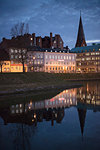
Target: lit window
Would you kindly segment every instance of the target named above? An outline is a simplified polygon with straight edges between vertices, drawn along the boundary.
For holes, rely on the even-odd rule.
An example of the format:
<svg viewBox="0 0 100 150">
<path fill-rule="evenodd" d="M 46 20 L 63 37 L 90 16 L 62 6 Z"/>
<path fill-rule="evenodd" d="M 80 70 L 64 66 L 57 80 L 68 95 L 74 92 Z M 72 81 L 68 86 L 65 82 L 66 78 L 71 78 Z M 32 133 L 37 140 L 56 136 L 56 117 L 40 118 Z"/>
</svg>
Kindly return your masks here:
<svg viewBox="0 0 100 150">
<path fill-rule="evenodd" d="M 11 58 L 14 58 L 13 54 L 12 56 L 11 54 Z"/>
<path fill-rule="evenodd" d="M 60 56 L 58 56 L 58 59 L 60 59 Z"/>
<path fill-rule="evenodd" d="M 4 71 L 6 71 L 6 68 L 4 68 Z"/>
<path fill-rule="evenodd" d="M 84 54 L 88 56 L 89 56 L 89 53 Z"/>
<path fill-rule="evenodd" d="M 11 61 L 11 64 L 13 64 L 13 61 Z"/>
<path fill-rule="evenodd" d="M 15 50 L 11 49 L 11 53 L 15 52 L 13 51 Z"/>
<path fill-rule="evenodd" d="M 57 56 L 55 56 L 55 59 L 57 59 Z"/>
<path fill-rule="evenodd" d="M 23 53 L 27 52 L 25 51 L 27 50 L 23 50 Z"/>
<path fill-rule="evenodd" d="M 15 59 L 19 58 L 17 57 L 19 56 L 15 55 Z"/>
<path fill-rule="evenodd" d="M 16 53 L 19 51 L 15 50 L 15 54 Z"/>
<path fill-rule="evenodd" d="M 54 59 L 54 55 L 52 55 L 53 60 Z"/>
</svg>

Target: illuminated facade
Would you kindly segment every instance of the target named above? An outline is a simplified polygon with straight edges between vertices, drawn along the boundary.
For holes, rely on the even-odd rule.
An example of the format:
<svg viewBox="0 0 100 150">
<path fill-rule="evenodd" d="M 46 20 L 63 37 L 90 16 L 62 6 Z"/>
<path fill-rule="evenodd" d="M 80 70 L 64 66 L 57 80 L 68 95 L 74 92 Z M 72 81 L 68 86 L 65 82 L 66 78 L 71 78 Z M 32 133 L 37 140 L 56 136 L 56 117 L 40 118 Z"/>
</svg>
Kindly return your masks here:
<svg viewBox="0 0 100 150">
<path fill-rule="evenodd" d="M 93 86 L 93 83 L 87 83 L 85 87 L 84 86 L 80 88 L 77 89 L 77 101 L 79 105 L 80 103 L 87 107 L 89 109 L 94 108 L 95 105 L 95 109 L 98 108 L 96 109 L 100 111 L 100 86 L 99 82 L 96 86 L 95 83 Z"/>
<path fill-rule="evenodd" d="M 39 72 L 43 72 L 44 70 L 44 52 L 38 51 L 39 52 L 35 51 L 28 51 L 27 53 L 28 59 L 27 60 L 28 72 L 35 72 L 33 71 Z"/>
<path fill-rule="evenodd" d="M 2 65 L 3 63 L 2 68 L 2 72 L 11 72 L 10 61 L 2 61 Z M 1 71 L 1 66 L 0 68 L 0 73 Z"/>
<path fill-rule="evenodd" d="M 10 65 L 11 71 L 12 72 L 23 72 L 23 65 L 18 63 L 19 64 L 14 64 L 16 63 Z M 25 63 L 25 72 L 27 72 L 27 65 Z"/>
<path fill-rule="evenodd" d="M 90 46 L 87 46 L 85 39 L 84 31 L 83 28 L 81 16 L 80 17 L 78 32 L 76 44 L 74 49 L 73 47 L 70 52 L 72 53 L 76 53 L 77 54 L 76 59 L 76 72 L 81 73 L 85 73 L 100 72 L 100 44 L 94 44 Z"/>
<path fill-rule="evenodd" d="M 83 47 L 80 47 L 74 48 L 70 51 L 77 54 L 76 61 L 76 72 L 84 73 L 95 72 L 100 72 L 100 45 L 98 44 L 99 45 L 95 45 Z"/>
<path fill-rule="evenodd" d="M 9 54 L 11 62 L 11 72 L 23 72 L 23 66 L 22 62 L 24 62 L 25 72 L 27 72 L 27 66 L 26 62 L 27 56 L 27 51 L 24 47 L 23 49 L 17 48 L 10 48 L 9 50 Z"/>
<path fill-rule="evenodd" d="M 53 108 L 51 109 L 56 108 L 56 109 L 58 108 L 62 108 L 62 107 L 66 108 L 68 107 L 75 106 L 77 105 L 77 101 L 76 96 L 77 89 L 68 89 L 70 90 L 65 90 L 59 94 L 52 98 L 47 100 L 42 101 L 38 101 L 34 102 L 35 101 L 29 101 L 31 102 L 24 104 L 26 105 L 20 104 L 12 105 L 11 108 L 11 113 L 14 114 L 22 113 L 27 112 L 31 110 L 47 109 L 48 110 L 49 108 Z"/>
<path fill-rule="evenodd" d="M 39 72 L 39 71 L 51 73 L 72 73 L 76 71 L 76 54 L 68 53 L 65 51 L 60 51 L 59 53 L 59 50 L 51 50 L 53 49 L 49 50 L 35 51 L 28 51 L 28 60 L 27 58 L 28 71 L 35 71 Z"/>
<path fill-rule="evenodd" d="M 44 55 L 44 70 L 45 72 L 54 73 L 72 73 L 76 71 L 76 54 L 66 53 L 50 52 L 45 52 Z"/>
</svg>

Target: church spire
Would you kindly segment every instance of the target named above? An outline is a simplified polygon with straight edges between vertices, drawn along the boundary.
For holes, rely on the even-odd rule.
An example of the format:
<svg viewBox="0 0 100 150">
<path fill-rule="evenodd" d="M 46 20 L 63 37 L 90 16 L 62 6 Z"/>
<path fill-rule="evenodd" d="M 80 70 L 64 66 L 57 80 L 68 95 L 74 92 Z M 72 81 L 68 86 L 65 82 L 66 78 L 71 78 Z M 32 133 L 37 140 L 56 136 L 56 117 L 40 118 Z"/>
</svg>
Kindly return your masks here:
<svg viewBox="0 0 100 150">
<path fill-rule="evenodd" d="M 81 130 L 82 137 L 83 135 L 85 123 L 86 113 L 87 112 L 86 109 L 78 109 L 80 108 L 77 109 L 78 111 L 79 118 Z"/>
<path fill-rule="evenodd" d="M 80 12 L 80 18 L 78 32 L 77 39 L 75 47 L 80 47 L 87 46 L 85 39 L 84 32 L 83 28 L 81 14 L 81 10 Z"/>
</svg>

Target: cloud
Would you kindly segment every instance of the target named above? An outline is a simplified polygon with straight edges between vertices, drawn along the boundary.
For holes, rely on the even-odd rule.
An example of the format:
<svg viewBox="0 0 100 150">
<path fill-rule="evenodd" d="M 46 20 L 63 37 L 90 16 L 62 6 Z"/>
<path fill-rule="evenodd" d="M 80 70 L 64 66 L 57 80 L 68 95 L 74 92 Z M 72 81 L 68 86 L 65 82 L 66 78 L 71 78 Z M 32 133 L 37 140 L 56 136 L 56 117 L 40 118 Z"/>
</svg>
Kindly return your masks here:
<svg viewBox="0 0 100 150">
<path fill-rule="evenodd" d="M 100 41 L 100 40 L 87 40 L 86 43 L 99 43 Z"/>
<path fill-rule="evenodd" d="M 0 38 L 4 37 L 2 36 L 9 37 L 10 30 L 12 26 L 18 22 L 22 22 L 23 21 L 30 24 L 29 25 L 30 33 L 36 32 L 37 36 L 41 35 L 44 36 L 49 34 L 49 32 L 53 32 L 53 34 L 57 34 L 55 33 L 61 34 L 61 35 L 64 40 L 65 45 L 69 45 L 70 47 L 74 47 L 76 40 L 78 27 L 80 12 L 81 9 L 82 13 L 82 17 L 84 29 L 86 37 L 87 40 L 98 39 L 100 39 L 100 31 L 99 33 L 100 21 L 99 17 L 100 11 L 100 4 L 99 0 L 71 0 L 23 0 L 25 1 L 17 0 L 18 1 L 10 0 L 0 0 L 0 21 L 1 19 L 0 26 Z"/>
</svg>

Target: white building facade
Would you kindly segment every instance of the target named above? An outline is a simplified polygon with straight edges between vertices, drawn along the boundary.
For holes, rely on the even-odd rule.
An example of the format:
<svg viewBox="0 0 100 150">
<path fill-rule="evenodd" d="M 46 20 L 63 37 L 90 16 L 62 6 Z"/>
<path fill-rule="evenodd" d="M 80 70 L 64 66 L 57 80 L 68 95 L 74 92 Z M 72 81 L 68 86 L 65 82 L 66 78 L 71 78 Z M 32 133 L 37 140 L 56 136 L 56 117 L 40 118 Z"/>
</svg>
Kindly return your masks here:
<svg viewBox="0 0 100 150">
<path fill-rule="evenodd" d="M 44 55 L 44 70 L 45 72 L 54 73 L 68 73 L 75 72 L 76 70 L 76 54 L 70 53 L 50 52 L 45 52 Z"/>
<path fill-rule="evenodd" d="M 52 52 L 45 51 L 41 52 L 42 51 L 28 51 L 28 57 L 27 61 L 28 71 L 31 72 L 33 71 L 37 72 L 41 72 L 56 73 L 72 73 L 76 72 L 76 54 L 74 53 L 57 52 L 56 51 L 54 52 L 50 51 Z"/>
</svg>

